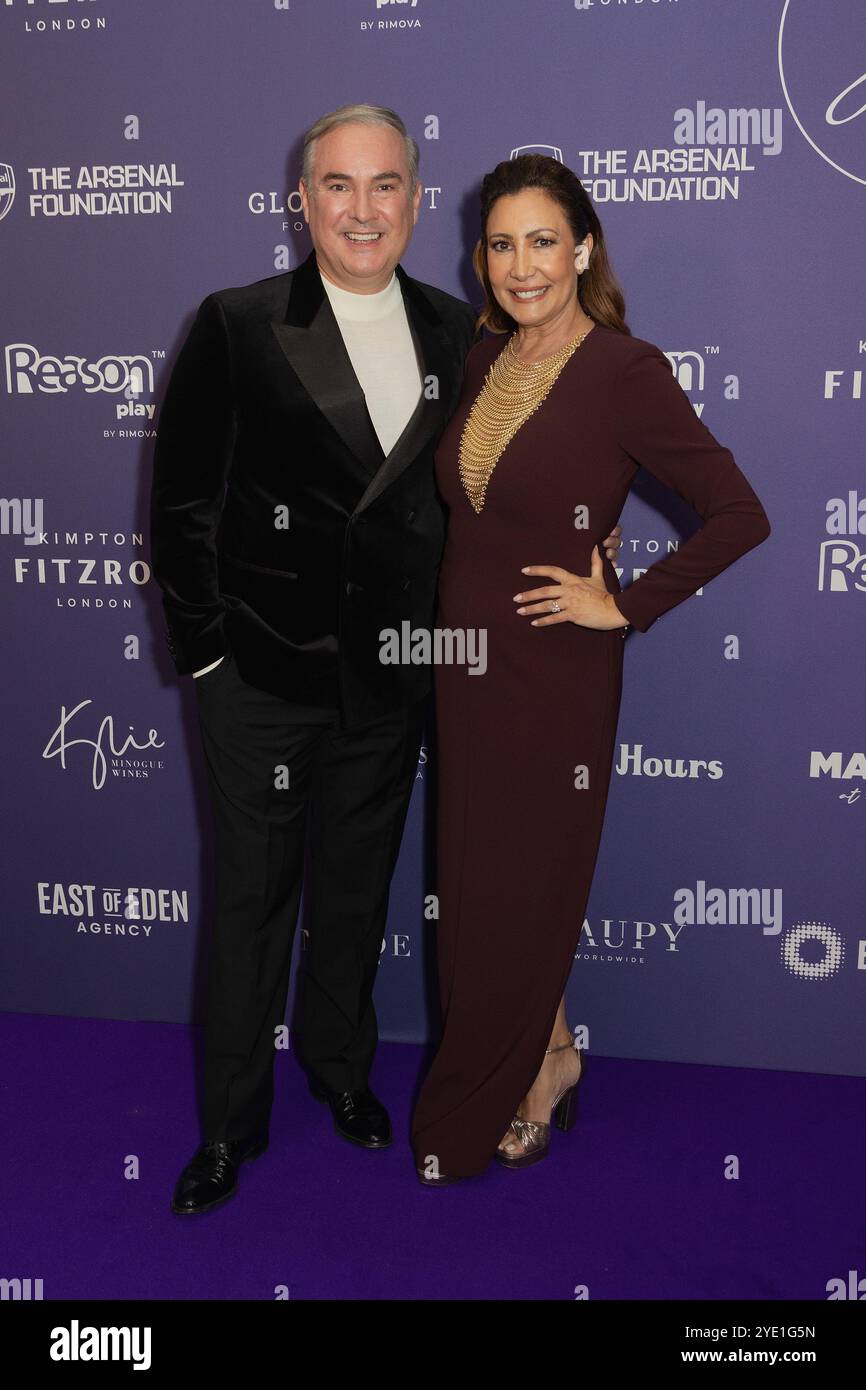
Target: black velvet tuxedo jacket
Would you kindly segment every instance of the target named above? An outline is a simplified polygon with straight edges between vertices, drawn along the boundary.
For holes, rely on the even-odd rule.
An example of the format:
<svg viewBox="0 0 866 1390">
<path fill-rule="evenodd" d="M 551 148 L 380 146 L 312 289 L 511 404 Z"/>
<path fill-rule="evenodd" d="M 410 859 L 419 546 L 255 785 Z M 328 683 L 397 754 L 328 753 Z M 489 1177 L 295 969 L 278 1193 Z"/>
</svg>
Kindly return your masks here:
<svg viewBox="0 0 866 1390">
<path fill-rule="evenodd" d="M 179 674 L 193 673 L 231 650 L 243 679 L 303 707 L 341 708 L 345 724 L 358 724 L 390 714 L 428 693 L 431 673 L 428 666 L 381 664 L 381 629 L 433 626 L 436 578 L 444 540 L 444 508 L 435 487 L 434 449 L 460 394 L 464 358 L 473 341 L 475 314 L 469 305 L 396 269 L 426 391 L 389 455 L 382 451 L 312 253 L 296 270 L 205 297 L 172 371 L 159 418 L 150 505 L 152 568 L 163 595 L 169 649 Z"/>
</svg>

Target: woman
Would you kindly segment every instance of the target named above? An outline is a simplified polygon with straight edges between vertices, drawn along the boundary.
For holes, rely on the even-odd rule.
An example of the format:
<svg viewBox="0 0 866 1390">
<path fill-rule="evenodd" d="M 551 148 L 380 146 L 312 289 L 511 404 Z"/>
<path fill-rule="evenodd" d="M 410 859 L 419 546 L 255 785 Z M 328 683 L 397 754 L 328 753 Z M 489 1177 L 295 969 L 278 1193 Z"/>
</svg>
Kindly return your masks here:
<svg viewBox="0 0 866 1390">
<path fill-rule="evenodd" d="M 619 714 L 625 628 L 642 631 L 767 537 L 770 529 L 763 507 L 731 455 L 701 422 L 658 347 L 631 335 L 596 213 L 579 179 L 559 162 L 539 154 L 502 162 L 483 180 L 475 266 L 486 297 L 480 321 L 493 331 L 468 355 L 462 398 L 438 448 L 435 470 L 450 516 L 439 584 L 439 627 L 487 629 L 487 669 L 483 680 L 454 665 L 436 666 L 436 700 L 439 754 L 438 855 L 438 959 L 444 1027 L 438 1051 L 419 1095 L 412 1128 L 417 1173 L 431 1187 L 480 1174 L 494 1156 L 509 1167 L 522 1167 L 548 1154 L 552 1111 L 560 1128 L 570 1128 L 583 1063 L 566 1022 L 563 994 L 583 923 L 603 824 Z M 640 464 L 688 500 L 706 524 L 621 593 L 614 568 L 599 548 L 620 513 Z"/>
</svg>

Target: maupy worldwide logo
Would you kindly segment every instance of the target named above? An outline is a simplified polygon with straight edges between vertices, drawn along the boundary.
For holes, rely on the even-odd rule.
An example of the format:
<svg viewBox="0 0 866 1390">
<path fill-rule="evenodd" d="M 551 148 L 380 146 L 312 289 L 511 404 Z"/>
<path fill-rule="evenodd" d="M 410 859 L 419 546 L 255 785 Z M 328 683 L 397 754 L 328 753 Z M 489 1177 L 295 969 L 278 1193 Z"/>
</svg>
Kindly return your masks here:
<svg viewBox="0 0 866 1390">
<path fill-rule="evenodd" d="M 778 66 L 783 93 L 794 121 L 808 144 L 828 165 L 846 177 L 866 186 L 866 5 L 863 0 L 784 0 L 778 39 Z"/>
</svg>

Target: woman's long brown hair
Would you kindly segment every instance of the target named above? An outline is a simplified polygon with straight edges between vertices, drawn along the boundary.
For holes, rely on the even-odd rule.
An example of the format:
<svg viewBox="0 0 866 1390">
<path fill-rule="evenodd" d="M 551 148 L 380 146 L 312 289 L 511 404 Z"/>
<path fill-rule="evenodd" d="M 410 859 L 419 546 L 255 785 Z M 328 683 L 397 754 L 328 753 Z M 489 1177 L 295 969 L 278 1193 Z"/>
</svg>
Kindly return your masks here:
<svg viewBox="0 0 866 1390">
<path fill-rule="evenodd" d="M 488 220 L 494 203 L 502 196 L 511 196 L 529 188 L 537 188 L 552 198 L 561 207 L 578 244 L 591 232 L 594 239 L 588 267 L 577 279 L 578 298 L 583 310 L 596 321 L 626 334 L 631 332 L 625 320 L 624 295 L 611 269 L 602 227 L 588 194 L 577 176 L 559 161 L 541 154 L 526 154 L 500 163 L 484 177 L 481 188 L 481 234 L 473 254 L 473 266 L 484 291 L 485 301 L 476 325 L 497 333 L 513 331 L 518 326 L 515 320 L 500 306 L 493 293 L 488 274 L 486 245 Z"/>
</svg>

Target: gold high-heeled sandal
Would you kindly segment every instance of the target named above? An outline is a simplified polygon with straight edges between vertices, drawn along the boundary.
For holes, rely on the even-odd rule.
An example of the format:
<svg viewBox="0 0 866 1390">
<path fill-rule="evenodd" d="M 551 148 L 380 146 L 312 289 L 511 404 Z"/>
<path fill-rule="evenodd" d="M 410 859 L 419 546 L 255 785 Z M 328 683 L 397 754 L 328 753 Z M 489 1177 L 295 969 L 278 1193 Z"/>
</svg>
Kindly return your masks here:
<svg viewBox="0 0 866 1390">
<path fill-rule="evenodd" d="M 524 1120 L 515 1115 L 510 1127 L 522 1146 L 522 1152 L 514 1157 L 497 1146 L 496 1157 L 503 1166 L 510 1168 L 523 1168 L 546 1157 L 550 1147 L 551 1123 Z M 578 1088 L 585 1072 L 586 1061 L 584 1053 L 577 1047 L 581 1068 L 577 1079 L 554 1099 L 551 1115 L 552 1121 L 561 1131 L 568 1131 L 573 1128 L 577 1115 Z M 545 1051 L 545 1055 L 577 1046 L 573 1041 Z"/>
</svg>

